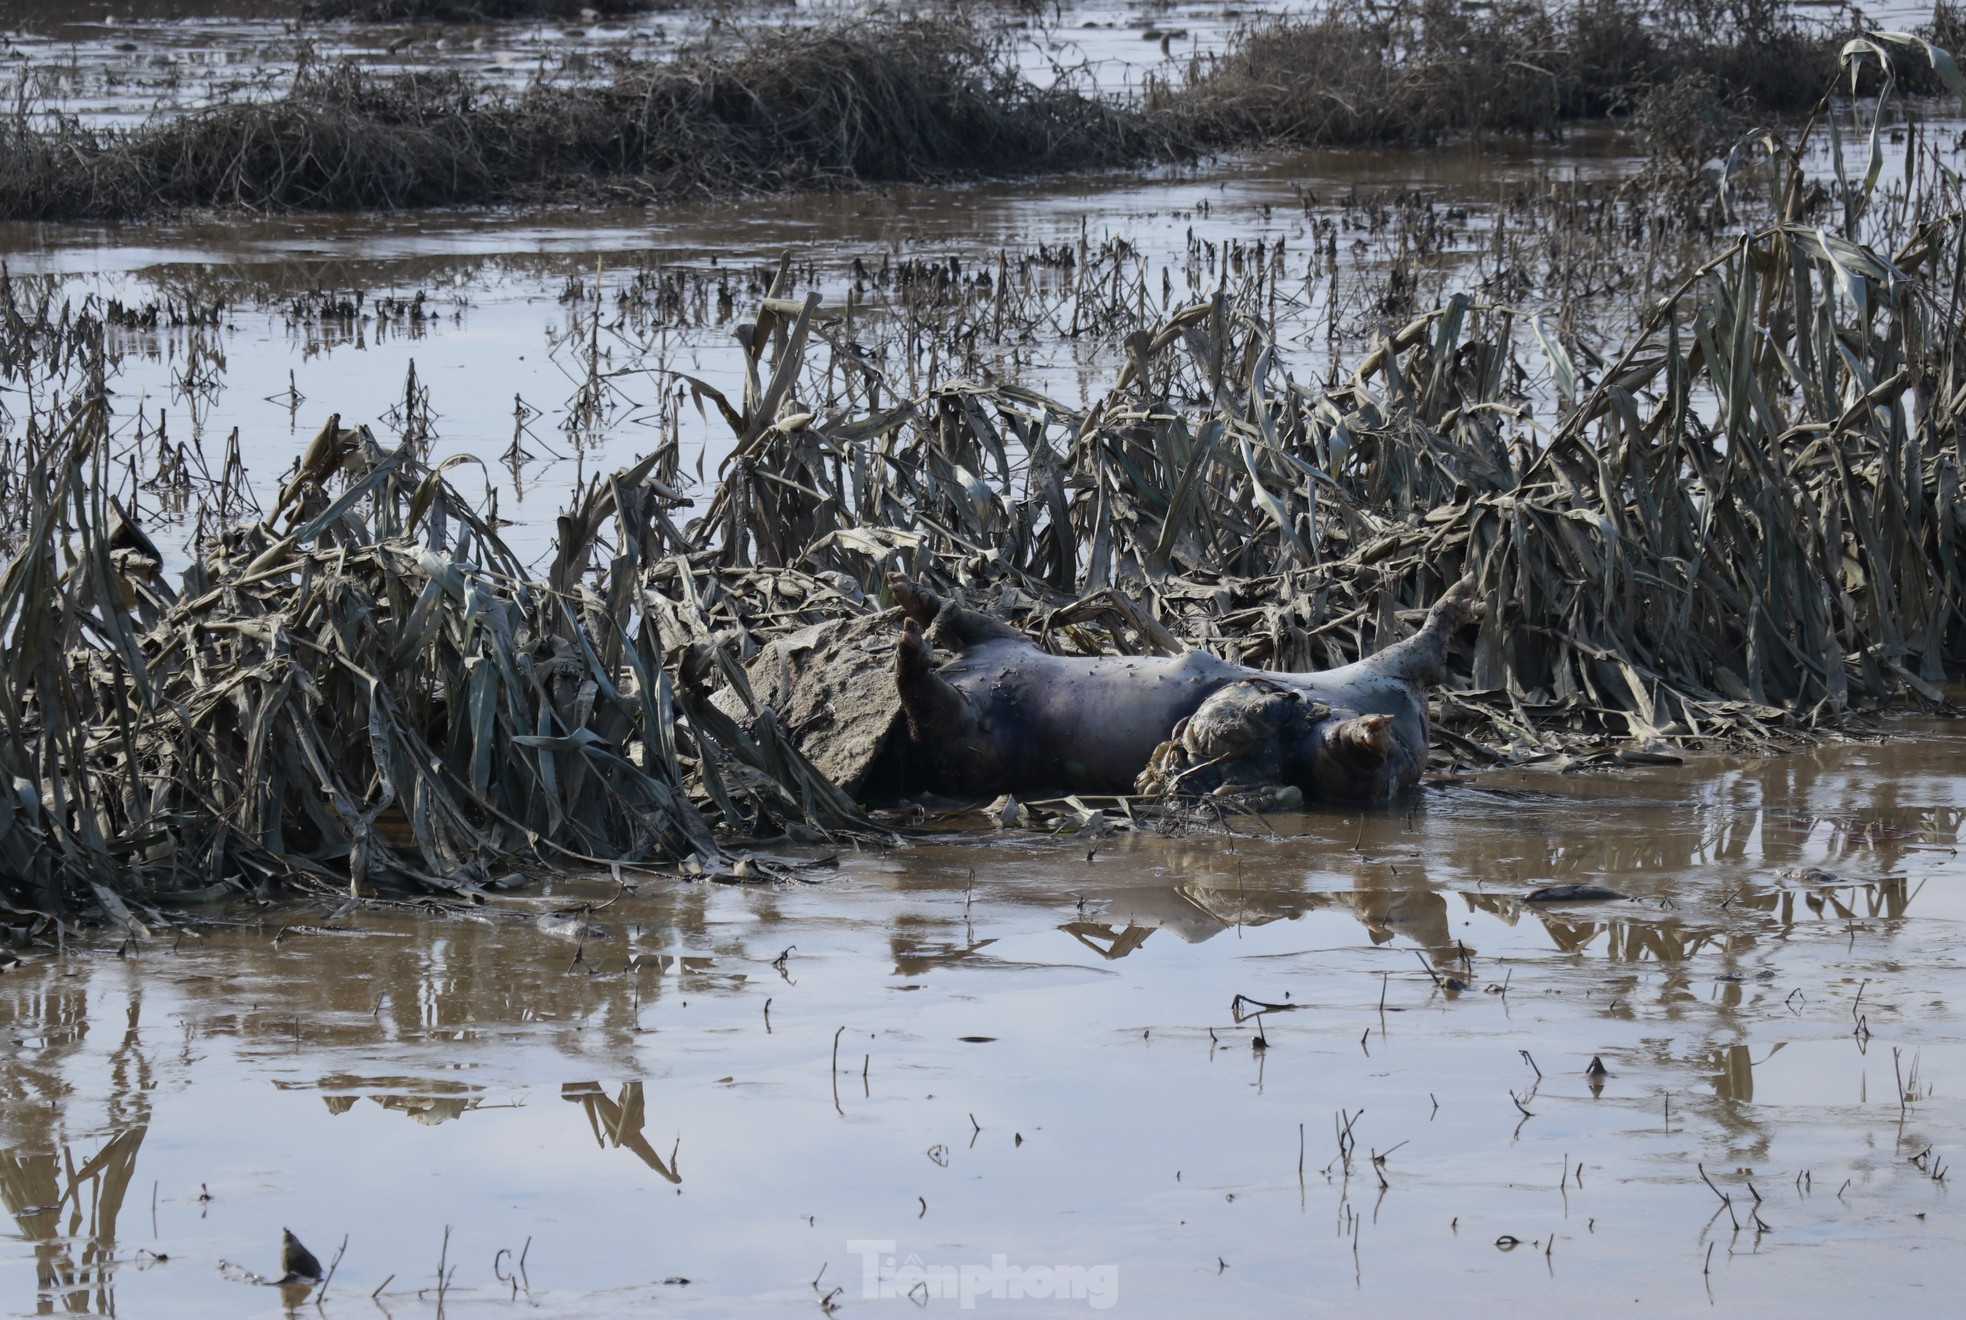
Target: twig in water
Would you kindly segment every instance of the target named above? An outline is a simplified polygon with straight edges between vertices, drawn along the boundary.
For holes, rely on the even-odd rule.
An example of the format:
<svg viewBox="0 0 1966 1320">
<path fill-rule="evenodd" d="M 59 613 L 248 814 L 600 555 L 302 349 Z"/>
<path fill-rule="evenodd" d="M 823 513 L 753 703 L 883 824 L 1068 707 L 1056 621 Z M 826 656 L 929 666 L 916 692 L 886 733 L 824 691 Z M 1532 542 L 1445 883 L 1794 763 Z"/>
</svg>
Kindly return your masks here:
<svg viewBox="0 0 1966 1320">
<path fill-rule="evenodd" d="M 348 1243 L 348 1236 L 344 1235 L 341 1243 L 330 1263 L 326 1275 L 323 1279 L 319 1292 L 315 1296 L 314 1301 L 317 1307 L 324 1301 L 338 1265 L 344 1254 Z"/>
<path fill-rule="evenodd" d="M 1249 1017 L 1259 1017 L 1264 1013 L 1275 1011 L 1295 1011 L 1306 1006 L 1298 1003 L 1273 1003 L 1257 1000 L 1249 996 L 1238 993 L 1232 999 L 1232 1014 L 1238 1023 Z M 1252 1011 L 1244 1012 L 1242 1005 L 1254 1006 Z"/>
<path fill-rule="evenodd" d="M 1721 1191 L 1705 1173 L 1703 1164 L 1695 1164 L 1701 1178 L 1720 1200 L 1723 1206 L 1728 1212 L 1736 1232 L 1741 1228 L 1733 1210 L 1731 1196 Z"/>
<path fill-rule="evenodd" d="M 839 1040 L 845 1029 L 843 1024 L 836 1032 L 833 1042 L 832 1059 L 832 1087 L 836 1110 L 843 1116 L 843 1109 L 840 1103 L 838 1089 L 838 1069 L 837 1064 Z"/>
<path fill-rule="evenodd" d="M 451 1230 L 450 1225 L 445 1225 L 440 1251 L 440 1260 L 438 1274 L 437 1303 L 437 1315 L 442 1318 L 445 1308 L 445 1299 L 448 1283 L 447 1262 L 448 1240 Z"/>
</svg>

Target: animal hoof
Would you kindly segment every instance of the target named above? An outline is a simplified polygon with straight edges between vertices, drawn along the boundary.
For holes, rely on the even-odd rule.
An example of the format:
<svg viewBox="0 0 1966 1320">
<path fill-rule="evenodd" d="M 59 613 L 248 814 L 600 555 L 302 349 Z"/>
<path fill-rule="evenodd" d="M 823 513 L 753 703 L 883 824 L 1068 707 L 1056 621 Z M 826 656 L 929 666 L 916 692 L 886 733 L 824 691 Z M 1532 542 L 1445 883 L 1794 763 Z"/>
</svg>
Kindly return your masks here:
<svg viewBox="0 0 1966 1320">
<path fill-rule="evenodd" d="M 925 625 L 933 620 L 940 605 L 940 600 L 932 591 L 919 587 L 906 574 L 893 570 L 886 575 L 886 584 L 896 603 L 911 620 Z"/>
</svg>

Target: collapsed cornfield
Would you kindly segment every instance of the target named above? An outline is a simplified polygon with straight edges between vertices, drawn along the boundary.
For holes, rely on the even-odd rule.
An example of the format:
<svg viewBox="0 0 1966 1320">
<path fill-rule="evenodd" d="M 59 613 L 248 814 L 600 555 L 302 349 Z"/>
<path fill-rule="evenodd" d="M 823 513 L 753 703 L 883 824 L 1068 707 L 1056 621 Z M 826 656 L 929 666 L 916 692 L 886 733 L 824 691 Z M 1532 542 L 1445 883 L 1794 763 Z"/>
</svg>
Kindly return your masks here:
<svg viewBox="0 0 1966 1320">
<path fill-rule="evenodd" d="M 1436 720 L 1442 761 L 1478 763 L 1631 747 L 1771 746 L 1907 700 L 1938 706 L 1966 663 L 1962 422 L 1966 422 L 1966 217 L 1919 218 L 1887 245 L 1888 218 L 1867 213 L 1874 172 L 1837 190 L 1839 226 L 1804 219 L 1820 202 L 1793 149 L 1772 152 L 1769 222 L 1718 250 L 1647 311 L 1618 355 L 1595 353 L 1511 305 L 1460 295 L 1386 335 L 1351 368 L 1321 386 L 1296 378 L 1274 327 L 1278 272 L 1258 261 L 1227 271 L 1214 294 L 1124 334 L 1124 365 L 1096 405 L 1078 409 L 1014 383 L 945 378 L 901 389 L 861 349 L 849 320 L 780 272 L 742 333 L 747 384 L 735 399 L 684 378 L 732 437 L 714 484 L 691 494 L 673 433 L 641 462 L 585 487 L 560 519 L 550 571 L 533 577 L 415 433 L 392 449 L 330 417 L 269 510 L 241 521 L 226 499 L 207 505 L 183 572 L 110 494 L 112 416 L 99 320 L 4 302 L 0 315 L 8 375 L 70 383 L 11 438 L 20 545 L 1 577 L 0 896 L 9 908 L 51 913 L 96 903 L 112 916 L 295 885 L 346 893 L 482 892 L 539 865 L 724 871 L 740 846 L 877 835 L 887 828 L 814 766 L 806 733 L 752 695 L 745 667 L 765 643 L 819 622 L 877 616 L 890 568 L 953 588 L 1070 653 L 1206 647 L 1248 664 L 1306 670 L 1344 663 L 1404 635 L 1447 582 L 1475 573 L 1485 613 L 1460 644 Z"/>
</svg>

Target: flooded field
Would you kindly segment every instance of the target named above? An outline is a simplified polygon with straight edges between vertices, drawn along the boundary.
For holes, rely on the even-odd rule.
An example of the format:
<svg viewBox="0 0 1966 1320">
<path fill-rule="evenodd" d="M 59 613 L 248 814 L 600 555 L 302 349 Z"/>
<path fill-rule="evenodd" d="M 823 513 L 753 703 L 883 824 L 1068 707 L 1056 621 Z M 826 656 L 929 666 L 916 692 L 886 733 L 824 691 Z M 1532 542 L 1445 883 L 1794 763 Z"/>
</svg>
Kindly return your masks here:
<svg viewBox="0 0 1966 1320">
<path fill-rule="evenodd" d="M 914 1312 L 906 1299 L 1019 1314 L 1443 1310 L 1946 1314 L 1966 1277 L 1949 1169 L 1965 1140 L 1966 1024 L 1959 995 L 1965 739 L 1953 725 L 1904 725 L 1897 741 L 1598 776 L 1520 770 L 1433 792 L 1399 810 L 1275 818 L 1272 833 L 1116 833 L 1096 841 L 988 835 L 854 854 L 787 884 L 568 881 L 493 905 L 364 910 L 277 905 L 130 942 L 75 936 L 63 953 L 29 952 L 0 979 L 0 1187 L 17 1229 L 0 1256 L 0 1301 L 9 1313 L 256 1316 L 308 1299 L 238 1281 L 239 1270 L 275 1277 L 283 1225 L 325 1262 L 346 1243 L 324 1312 L 424 1315 L 447 1312 L 552 1314 Z M 1527 890 L 1572 881 L 1610 885 L 1628 901 L 1528 906 Z"/>
<path fill-rule="evenodd" d="M 278 91 L 291 79 L 303 48 L 311 60 L 353 59 L 380 71 L 475 74 L 512 87 L 540 77 L 597 77 L 617 58 L 661 58 L 677 50 L 727 39 L 736 27 L 813 22 L 867 11 L 852 0 L 739 0 L 734 4 L 654 4 L 648 12 L 493 23 L 429 23 L 297 20 L 290 7 L 244 0 L 105 0 L 101 3 L 18 0 L 0 9 L 1 58 L 9 60 L 45 98 L 45 110 L 123 126 L 223 99 Z M 1270 16 L 1317 11 L 1316 0 L 1247 5 L 1149 0 L 1094 3 L 980 5 L 1013 35 L 1019 69 L 1037 80 L 1071 79 L 1104 91 L 1123 92 L 1182 61 L 1220 49 L 1238 25 Z"/>
<path fill-rule="evenodd" d="M 1153 169 L 946 187 L 917 186 L 645 207 L 438 210 L 388 215 L 195 215 L 106 225 L 0 223 L 0 249 L 22 305 L 107 310 L 124 503 L 167 522 L 190 507 L 186 494 L 237 454 L 249 489 L 264 504 L 330 410 L 395 438 L 415 429 L 441 456 L 466 455 L 527 559 L 547 553 L 564 493 L 647 452 L 653 435 L 672 436 L 697 474 L 713 473 L 730 448 L 728 428 L 689 391 L 688 376 L 736 397 L 745 371 L 732 329 L 757 307 L 784 256 L 796 291 L 820 293 L 830 342 L 858 344 L 911 391 L 941 378 L 1010 379 L 1078 408 L 1104 398 L 1125 361 L 1124 334 L 1220 288 L 1264 284 L 1285 367 L 1303 381 L 1330 381 L 1381 334 L 1458 292 L 1519 311 L 1516 338 L 1533 350 L 1535 316 L 1610 352 L 1631 331 L 1633 314 L 1707 249 L 1708 236 L 1647 232 L 1625 192 L 1644 162 L 1631 134 L 1588 123 L 1549 141 L 1505 136 L 1434 151 L 1266 150 Z M 227 98 L 277 96 L 299 56 L 375 68 L 536 76 L 598 76 L 614 44 L 651 59 L 712 33 L 711 11 L 679 7 L 586 25 L 301 23 L 248 0 L 216 0 L 185 12 L 24 6 L 10 62 L 22 96 L 60 116 L 140 123 Z M 1140 34 L 1175 32 L 1205 54 L 1241 25 L 1318 5 L 1063 5 L 1009 25 L 1027 77 L 1052 61 L 1088 72 L 1089 86 L 1123 98 L 1160 52 Z M 1882 189 L 1944 191 L 1964 127 L 1944 104 L 1888 109 Z M 846 5 L 741 5 L 747 22 L 810 22 Z M 0 379 L 0 419 L 31 417 L 45 396 Z M 1831 172 L 1831 144 L 1819 134 L 1805 156 L 1813 174 Z M 1555 389 L 1545 373 L 1524 385 L 1547 412 Z M 1885 5 L 1876 21 L 1912 24 L 1924 11 Z M 1637 249 L 1616 263 L 1603 259 L 1607 242 Z"/>
<path fill-rule="evenodd" d="M 712 474 L 732 443 L 727 426 L 689 401 L 685 373 L 736 397 L 745 371 L 732 328 L 756 307 L 782 254 L 834 315 L 856 300 L 867 341 L 915 336 L 895 358 L 906 389 L 951 371 L 979 379 L 1012 378 L 1080 407 L 1104 395 L 1124 358 L 1114 319 L 1140 320 L 1142 309 L 1111 286 L 1146 287 L 1148 320 L 1230 278 L 1275 262 L 1294 357 L 1315 372 L 1354 354 L 1385 318 L 1373 304 L 1400 249 L 1394 218 L 1401 203 L 1444 234 L 1424 262 L 1429 290 L 1491 274 L 1498 199 L 1544 191 L 1554 178 L 1616 179 L 1634 164 L 1603 136 L 1547 152 L 1523 146 L 1498 156 L 1421 155 L 1390 161 L 1334 152 L 1228 163 L 1217 169 L 959 189 L 933 188 L 631 211 L 516 216 L 475 212 L 158 225 L 0 227 L 12 274 L 38 297 L 132 309 L 134 323 L 114 331 L 120 446 L 152 464 L 159 434 L 221 465 L 232 429 L 256 493 L 268 499 L 329 406 L 386 434 L 402 434 L 406 383 L 422 388 L 435 450 L 478 457 L 519 550 L 542 554 L 567 491 L 646 452 L 653 434 L 676 434 L 688 467 Z M 992 283 L 1006 270 L 1028 321 L 1004 332 Z M 592 362 L 599 367 L 599 407 L 580 408 Z"/>
<path fill-rule="evenodd" d="M 149 890 L 57 924 L 0 889 L 0 1315 L 568 1315 L 998 1312 L 1013 1314 L 1951 1314 L 1966 1283 L 1966 1219 L 1950 1199 L 1966 1089 L 1966 727 L 1928 713 L 1838 718 L 1886 690 L 1957 708 L 1958 540 L 1961 381 L 1909 358 L 1958 337 L 1944 242 L 1917 252 L 1919 220 L 1964 200 L 1960 106 L 1931 99 L 1848 106 L 1793 159 L 1794 198 L 1745 165 L 1735 199 L 1661 219 L 1647 208 L 1656 165 L 1627 127 L 1598 121 L 1423 150 L 1263 147 L 1128 170 L 629 205 L 317 214 L 196 211 L 115 223 L 6 223 L 0 437 L 30 455 L 106 388 L 92 478 L 152 546 L 101 520 L 103 556 L 184 585 L 170 601 L 72 587 L 0 618 L 10 664 L 43 615 L 160 630 L 235 587 L 261 614 L 186 622 L 183 635 L 281 639 L 281 721 L 336 718 L 292 654 L 359 631 L 339 618 L 308 639 L 279 552 L 357 597 L 342 549 L 384 568 L 346 617 L 425 626 L 372 644 L 352 770 L 270 781 L 258 754 L 211 753 L 244 787 L 191 826 L 181 802 L 138 830 L 141 770 L 125 707 L 101 701 L 74 741 L 105 760 L 35 773 L 99 787 Z M 892 566 L 942 573 L 1062 649 L 1207 647 L 1257 666 L 1325 667 L 1399 634 L 1444 579 L 1484 572 L 1493 625 L 1461 640 L 1426 789 L 1388 806 L 1220 818 L 1074 803 L 1015 827 L 940 799 L 828 819 L 778 745 L 675 697 L 800 626 L 871 609 Z M 285 6 L 212 2 L 0 6 L 15 119 L 126 129 L 236 98 L 276 98 L 310 60 L 519 88 L 584 80 L 853 7 L 759 3 L 505 24 L 297 23 Z M 661 696 L 631 745 L 646 780 L 658 736 L 690 822 L 610 868 L 549 838 L 538 814 L 432 842 L 403 766 L 470 762 L 474 829 L 531 766 L 549 799 L 579 762 L 595 692 L 545 696 L 497 754 L 441 736 L 453 695 L 493 657 L 424 662 L 501 606 L 530 628 L 584 590 L 582 630 L 606 600 L 637 670 L 601 703 Z M 1294 4 L 1070 3 L 1000 13 L 1021 76 L 1124 98 Z M 593 504 L 579 564 L 556 562 L 582 494 L 658 450 L 659 536 Z M 1626 664 L 1602 618 L 1641 587 L 1676 596 L 1659 654 Z M 304 454 L 331 413 L 378 442 L 297 495 Z M 1800 496 L 1713 531 L 1714 488 L 1747 506 L 1768 453 Z M 1108 564 L 1157 574 L 1146 625 L 1064 603 L 1118 597 Z M 11 560 L 47 495 L 1 472 L 0 558 Z M 49 840 L 95 827 L 17 774 L 0 839 L 48 801 Z M 1590 429 L 1626 444 L 1597 489 L 1549 456 Z M 334 523 L 403 454 L 400 525 Z M 26 720 L 46 689 L 1 675 L 0 766 Z M 1174 508 L 1208 461 L 1220 519 L 1178 529 Z M 1734 646 L 1712 636 L 1699 609 L 1781 617 Z M 1617 356 L 1675 289 L 1681 308 L 1638 363 Z M 231 519 L 244 534 L 206 593 L 197 555 Z M 74 670 L 122 701 L 128 647 Z M 331 1274 L 283 1285 L 285 1229 Z M 1645 522 L 1620 480 L 1698 515 Z M 69 328 L 95 317 L 102 357 L 61 356 Z M 736 746 L 731 803 L 700 763 Z M 399 676 L 430 701 L 373 715 Z M 1880 549 L 1875 508 L 1918 510 Z M 365 870 L 381 819 L 400 868 Z M 1888 4 L 1878 24 L 1922 23 L 1931 6 Z M 1616 892 L 1530 902 L 1532 890 L 1569 884 Z M 90 537 L 49 534 L 88 569 Z"/>
</svg>

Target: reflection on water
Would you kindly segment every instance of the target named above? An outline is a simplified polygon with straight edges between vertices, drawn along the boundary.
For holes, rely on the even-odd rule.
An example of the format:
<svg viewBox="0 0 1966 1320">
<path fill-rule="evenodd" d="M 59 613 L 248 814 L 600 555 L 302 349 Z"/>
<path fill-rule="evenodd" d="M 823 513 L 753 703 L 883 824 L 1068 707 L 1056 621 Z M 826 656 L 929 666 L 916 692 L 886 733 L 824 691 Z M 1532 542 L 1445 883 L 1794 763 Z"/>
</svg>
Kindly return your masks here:
<svg viewBox="0 0 1966 1320">
<path fill-rule="evenodd" d="M 666 1162 L 649 1144 L 644 1134 L 646 1117 L 643 1083 L 639 1081 L 623 1082 L 617 1098 L 609 1099 L 597 1082 L 565 1083 L 561 1089 L 561 1098 L 581 1104 L 597 1142 L 602 1148 L 626 1148 L 646 1165 L 671 1183 L 680 1185 L 682 1179 L 675 1162 L 676 1149 Z"/>
<path fill-rule="evenodd" d="M 37 1294 L 70 1312 L 113 1314 L 112 1292 L 117 1250 L 117 1221 L 127 1195 L 146 1128 L 138 1125 L 116 1133 L 78 1167 L 72 1149 L 64 1142 L 58 1152 L 0 1151 L 0 1198 L 17 1224 L 21 1240 L 33 1244 Z"/>
<path fill-rule="evenodd" d="M 1965 1141 L 1966 1036 L 1956 965 L 1966 790 L 1954 726 L 1929 724 L 1915 741 L 1587 777 L 1513 771 L 1390 810 L 1276 819 L 1276 833 L 1116 837 L 1095 854 L 1015 833 L 843 858 L 836 881 L 786 888 L 650 882 L 597 912 L 579 965 L 536 919 L 615 892 L 577 879 L 485 907 L 236 912 L 140 945 L 15 946 L 23 962 L 0 978 L 0 1193 L 14 1224 L 0 1255 L 0 1297 L 13 1311 L 159 1315 L 262 1314 L 270 1304 L 217 1262 L 274 1260 L 283 1225 L 314 1245 L 351 1241 L 324 1309 L 376 1300 L 413 1314 L 441 1250 L 462 1266 L 452 1304 L 511 1302 L 510 1264 L 524 1255 L 533 1302 L 546 1315 L 637 1314 L 677 1298 L 710 1312 L 797 1299 L 823 1261 L 856 1301 L 855 1242 L 895 1240 L 900 1257 L 1117 1265 L 1122 1299 L 1144 1310 L 1272 1310 L 1311 1290 L 1348 1289 L 1401 1314 L 1480 1296 L 1536 1310 L 1590 1303 L 1621 1288 L 1674 1314 L 1726 1296 L 1772 1305 L 1855 1299 L 1852 1278 L 1881 1271 L 1920 1289 L 1966 1285 L 1958 1253 L 1925 1249 L 1966 1232 L 1918 1154 Z M 1375 1178 L 1314 1175 L 1323 1114 L 1361 1110 L 1361 1150 L 1400 1148 Z M 1760 1192 L 1761 1240 L 1685 1222 L 1702 1197 L 1695 1162 L 1728 1186 Z M 1498 1275 L 1464 1244 L 1554 1233 L 1549 1269 Z M 1609 884 L 1629 901 L 1543 906 L 1520 901 L 1535 884 Z M 1548 1190 L 1581 1150 L 1591 1167 L 1560 1199 Z M 1327 1245 L 1296 1219 L 1327 1214 L 1345 1229 Z"/>
<path fill-rule="evenodd" d="M 366 1078 L 333 1073 L 311 1083 L 300 1083 L 276 1078 L 274 1087 L 284 1090 L 317 1090 L 323 1092 L 322 1099 L 330 1114 L 346 1114 L 364 1098 L 384 1109 L 402 1113 L 423 1124 L 432 1125 L 451 1121 L 486 1105 L 479 1088 L 466 1084 L 419 1078 Z"/>
</svg>

